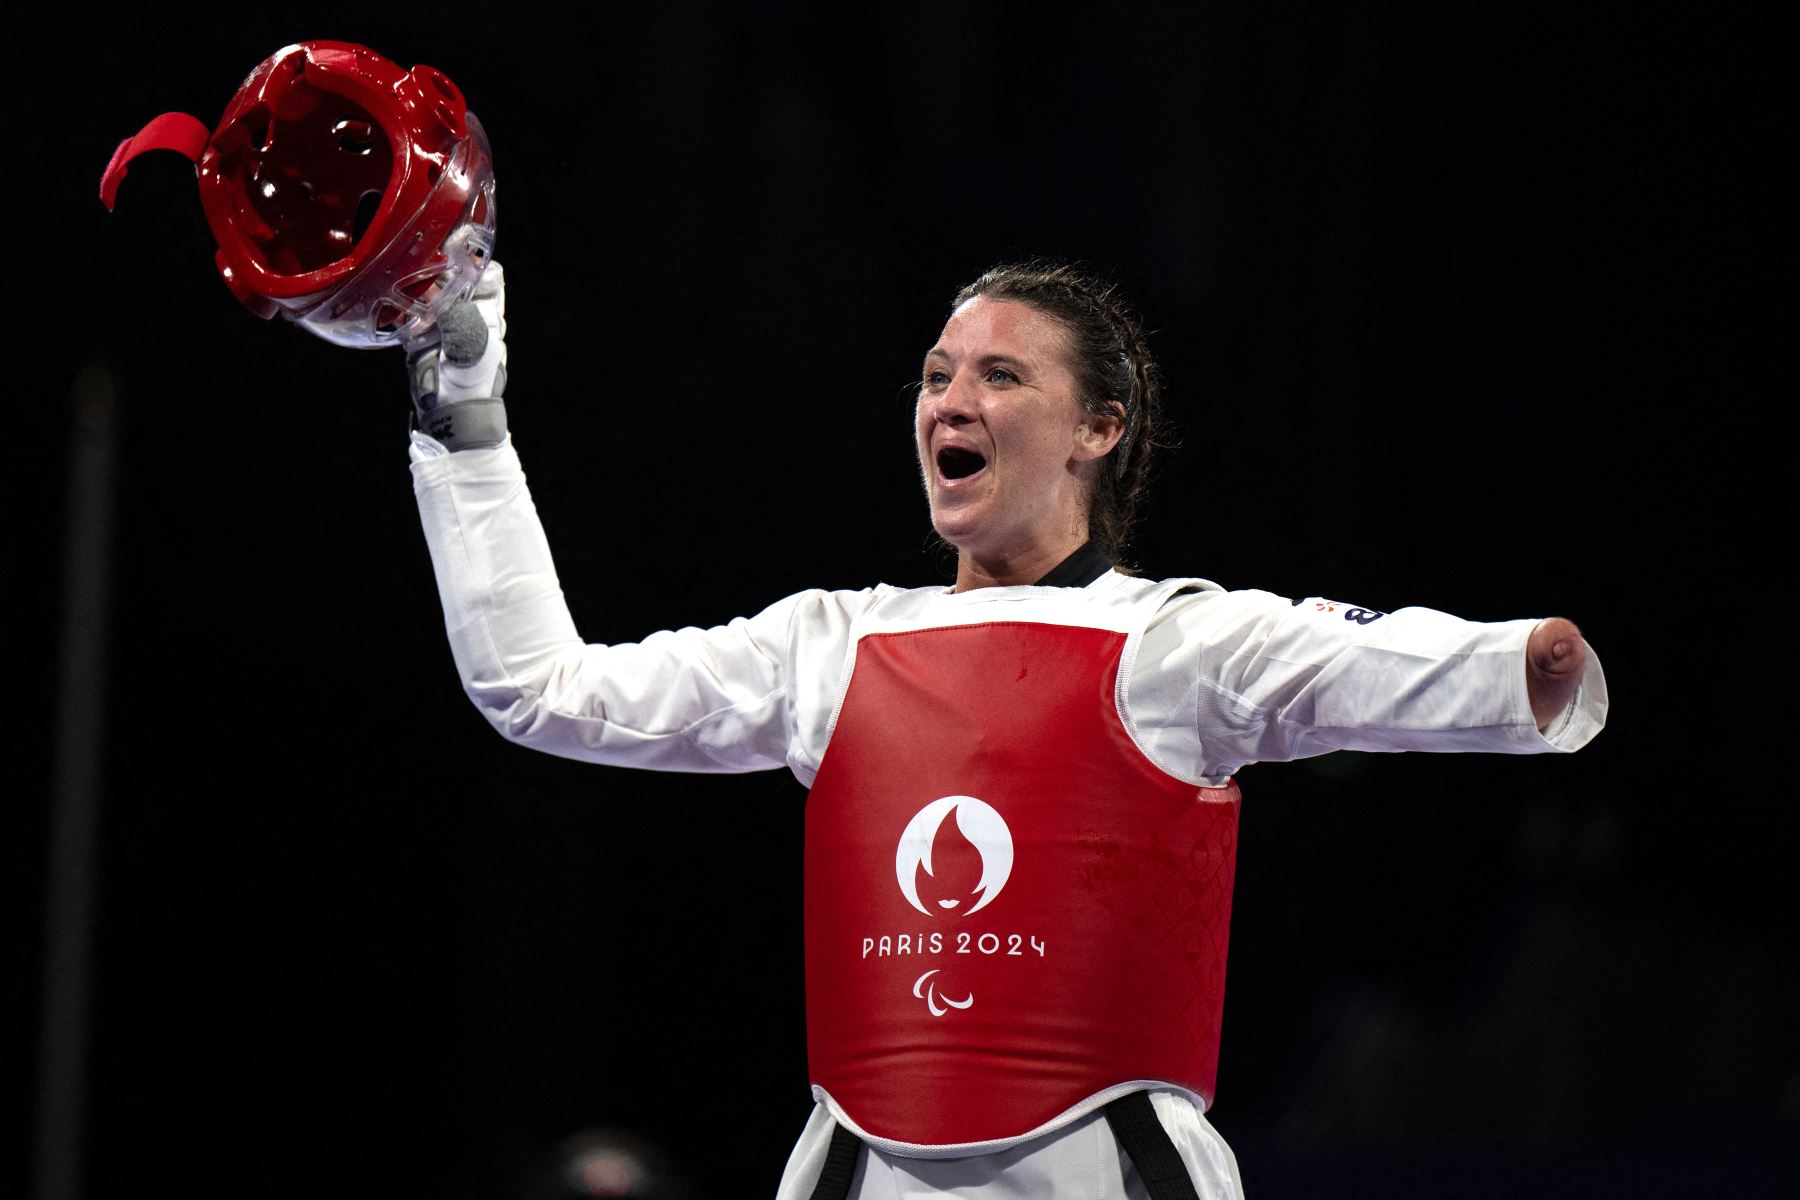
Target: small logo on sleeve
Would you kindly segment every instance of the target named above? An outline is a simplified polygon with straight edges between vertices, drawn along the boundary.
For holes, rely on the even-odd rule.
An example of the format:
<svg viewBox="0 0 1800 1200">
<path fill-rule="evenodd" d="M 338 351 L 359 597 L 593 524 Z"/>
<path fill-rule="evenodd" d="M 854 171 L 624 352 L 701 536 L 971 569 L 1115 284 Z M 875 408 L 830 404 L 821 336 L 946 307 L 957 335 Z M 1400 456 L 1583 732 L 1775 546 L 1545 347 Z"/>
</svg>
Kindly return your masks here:
<svg viewBox="0 0 1800 1200">
<path fill-rule="evenodd" d="M 1319 599 L 1313 601 L 1312 608 L 1316 613 L 1336 615 L 1342 609 L 1343 619 L 1361 625 L 1367 625 L 1388 615 L 1381 611 Z"/>
</svg>

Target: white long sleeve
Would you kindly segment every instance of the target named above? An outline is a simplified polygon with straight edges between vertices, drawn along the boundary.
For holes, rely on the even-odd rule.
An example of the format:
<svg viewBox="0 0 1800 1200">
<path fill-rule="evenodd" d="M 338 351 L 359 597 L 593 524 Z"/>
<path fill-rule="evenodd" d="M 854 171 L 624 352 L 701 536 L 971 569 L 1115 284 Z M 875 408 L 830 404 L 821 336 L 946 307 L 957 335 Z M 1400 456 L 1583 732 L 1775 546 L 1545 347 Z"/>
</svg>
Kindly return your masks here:
<svg viewBox="0 0 1800 1200">
<path fill-rule="evenodd" d="M 1293 760 L 1337 750 L 1531 753 L 1577 750 L 1604 725 L 1608 696 L 1598 657 L 1590 653 L 1579 692 L 1563 715 L 1540 735 L 1526 688 L 1525 645 L 1537 621 L 1471 622 L 1426 608 L 1406 608 L 1387 614 L 1318 598 L 1294 602 L 1268 592 L 1201 590 L 1174 597 L 1148 626 L 1133 665 L 1127 711 L 1152 758 L 1176 775 L 1218 784 L 1249 763 Z"/>
<path fill-rule="evenodd" d="M 817 708 L 836 677 L 842 633 L 870 592 L 800 592 L 755 615 L 706 630 L 688 628 L 654 633 L 638 644 L 586 645 L 575 630 L 511 440 L 491 449 L 446 453 L 432 440 L 416 435 L 412 454 L 415 489 L 439 587 L 451 647 L 466 691 L 482 714 L 508 739 L 554 754 L 614 765 L 693 772 L 739 772 L 781 767 L 791 759 L 797 708 Z"/>
<path fill-rule="evenodd" d="M 1081 589 L 1009 587 L 954 594 L 939 588 L 801 592 L 724 625 L 659 632 L 633 644 L 585 645 L 574 627 L 513 445 L 452 453 L 416 434 L 412 451 L 415 488 L 459 672 L 470 698 L 504 736 L 546 752 L 616 765 L 687 771 L 746 771 L 788 766 L 808 785 L 822 758 L 853 641 L 866 632 L 1024 618 L 1081 623 L 1159 589 L 1167 595 L 1129 630 L 1121 711 L 1128 729 L 1153 761 L 1178 778 L 1216 785 L 1252 762 L 1293 760 L 1334 750 L 1536 752 L 1574 750 L 1604 725 L 1608 697 L 1599 659 L 1590 652 L 1579 694 L 1545 734 L 1538 733 L 1526 690 L 1524 652 L 1534 620 L 1481 623 L 1418 607 L 1383 614 L 1319 598 L 1293 602 L 1261 590 L 1226 591 L 1198 579 L 1179 589 L 1109 573 Z"/>
</svg>

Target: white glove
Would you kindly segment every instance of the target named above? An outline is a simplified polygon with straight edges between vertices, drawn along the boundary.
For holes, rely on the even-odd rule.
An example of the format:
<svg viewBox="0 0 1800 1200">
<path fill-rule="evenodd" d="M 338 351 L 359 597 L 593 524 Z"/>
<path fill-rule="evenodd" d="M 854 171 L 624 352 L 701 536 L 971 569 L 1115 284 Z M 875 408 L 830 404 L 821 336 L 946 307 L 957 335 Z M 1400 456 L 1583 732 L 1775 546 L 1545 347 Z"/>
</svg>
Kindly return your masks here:
<svg viewBox="0 0 1800 1200">
<path fill-rule="evenodd" d="M 453 451 L 498 445 L 506 436 L 506 417 L 502 400 L 506 379 L 504 272 L 498 260 L 489 262 L 470 298 L 450 308 L 437 322 L 431 334 L 408 348 L 408 371 L 417 428 Z"/>
</svg>

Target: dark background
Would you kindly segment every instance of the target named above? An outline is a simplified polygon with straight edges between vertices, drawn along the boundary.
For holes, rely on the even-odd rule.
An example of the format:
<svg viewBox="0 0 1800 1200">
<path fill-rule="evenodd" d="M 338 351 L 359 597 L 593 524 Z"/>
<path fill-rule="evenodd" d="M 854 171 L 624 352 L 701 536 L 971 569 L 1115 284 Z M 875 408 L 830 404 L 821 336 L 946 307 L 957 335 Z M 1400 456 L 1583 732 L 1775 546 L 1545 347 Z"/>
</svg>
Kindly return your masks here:
<svg viewBox="0 0 1800 1200">
<path fill-rule="evenodd" d="M 450 73 L 493 137 L 509 298 L 512 422 L 579 626 L 595 642 L 748 613 L 800 587 L 942 580 L 910 451 L 908 388 L 958 286 L 995 261 L 1037 253 L 1078 260 L 1123 284 L 1154 333 L 1180 429 L 1138 544 L 1145 572 L 1487 619 L 1562 613 L 1580 622 L 1609 671 L 1611 727 L 1577 757 L 1337 756 L 1248 769 L 1217 1123 L 1257 1196 L 1779 1195 L 1800 1171 L 1800 988 L 1787 872 L 1796 852 L 1780 627 L 1778 476 L 1791 457 L 1756 408 L 1776 403 L 1777 249 L 1773 176 L 1793 137 L 1773 94 L 1773 32 L 1748 9 L 1646 4 L 1342 6 L 1198 4 L 1152 14 L 939 2 L 857 13 L 770 3 L 550 10 L 449 4 L 379 16 L 286 3 L 206 18 L 175 5 L 39 16 L 14 45 L 11 273 L 20 505 L 6 589 L 16 599 L 14 840 L 22 849 L 18 1000 L 41 1018 L 45 954 L 52 800 L 85 763 L 98 781 L 86 1069 L 78 1072 L 86 1195 L 120 1195 L 154 1181 L 200 1194 L 514 1196 L 574 1130 L 625 1129 L 656 1143 L 703 1196 L 769 1195 L 807 1112 L 799 922 L 802 791 L 788 776 L 658 777 L 555 760 L 504 744 L 460 695 L 410 494 L 400 356 L 342 350 L 243 312 L 217 279 L 188 164 L 168 154 L 138 160 L 110 218 L 93 193 L 114 144 L 166 109 L 215 120 L 245 72 L 284 42 L 333 36 Z M 104 608 L 79 610 L 67 564 L 84 531 L 105 552 Z M 71 499 L 80 464 L 113 445 L 109 526 Z M 18 1021 L 18 1062 L 40 1062 L 39 1021 Z M 27 1178 L 38 1120 L 14 1139 L 13 1178 Z M 104 722 L 90 750 L 74 730 L 83 704 Z"/>
</svg>

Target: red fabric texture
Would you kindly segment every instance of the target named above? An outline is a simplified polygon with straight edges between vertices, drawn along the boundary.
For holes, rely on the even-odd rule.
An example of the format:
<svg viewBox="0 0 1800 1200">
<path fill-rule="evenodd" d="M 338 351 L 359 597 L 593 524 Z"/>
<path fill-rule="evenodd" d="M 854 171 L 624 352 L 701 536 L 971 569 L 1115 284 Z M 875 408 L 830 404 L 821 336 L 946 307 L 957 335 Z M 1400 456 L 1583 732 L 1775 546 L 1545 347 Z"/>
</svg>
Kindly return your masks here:
<svg viewBox="0 0 1800 1200">
<path fill-rule="evenodd" d="M 1161 772 L 1129 739 L 1114 700 L 1124 634 L 1062 625 L 997 623 L 867 636 L 859 644 L 853 676 L 806 809 L 806 934 L 809 1060 L 812 1077 L 867 1134 L 915 1145 L 953 1145 L 1021 1136 L 1108 1087 L 1138 1079 L 1173 1082 L 1211 1099 L 1216 1075 L 1240 795 L 1235 786 L 1202 789 Z M 992 874 L 1011 846 L 1011 868 L 996 887 Z"/>
</svg>

